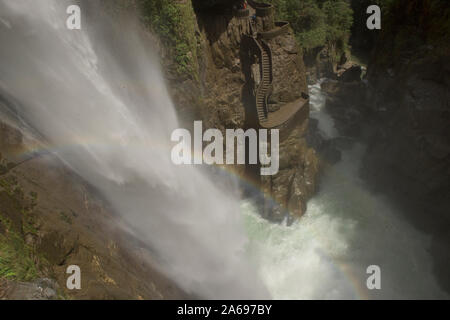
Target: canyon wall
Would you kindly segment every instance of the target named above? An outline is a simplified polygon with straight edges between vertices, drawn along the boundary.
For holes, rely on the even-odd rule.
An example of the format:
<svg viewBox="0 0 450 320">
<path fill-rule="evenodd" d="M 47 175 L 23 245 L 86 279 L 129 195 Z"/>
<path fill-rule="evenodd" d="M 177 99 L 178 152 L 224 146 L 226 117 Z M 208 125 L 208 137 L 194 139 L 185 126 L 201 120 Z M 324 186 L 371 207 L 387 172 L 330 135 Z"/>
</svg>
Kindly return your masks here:
<svg viewBox="0 0 450 320">
<path fill-rule="evenodd" d="M 182 298 L 188 296 L 157 270 L 157 260 L 152 267 L 148 263 L 152 250 L 120 227 L 121 222 L 101 196 L 54 156 L 41 150 L 46 146 L 30 138 L 17 121 L 2 114 L 0 121 L 0 240 L 2 260 L 6 264 L 0 264 L 0 298 L 39 299 L 153 299 Z M 231 2 L 225 1 L 107 1 L 99 0 L 106 10 L 119 16 L 125 12 L 140 13 L 144 24 L 149 27 L 148 36 L 159 52 L 169 88 L 182 125 L 190 129 L 194 120 L 202 120 L 205 128 L 217 128 L 221 130 L 248 127 L 248 116 L 252 113 L 245 101 L 245 89 L 249 76 L 248 71 L 243 67 L 244 51 L 241 45 L 243 37 L 249 34 L 249 17 L 237 17 L 233 12 Z M 305 137 L 309 121 L 306 111 L 282 138 L 280 149 L 280 170 L 276 176 L 255 180 L 249 179 L 249 168 L 237 165 L 227 169 L 254 184 L 253 189 L 264 190 L 261 206 L 266 218 L 276 222 L 298 218 L 305 212 L 307 201 L 315 191 L 319 162 L 314 150 L 307 145 Z M 306 74 L 302 53 L 290 28 L 286 33 L 268 41 L 272 49 L 274 66 L 274 84 L 271 107 L 275 110 L 307 93 Z M 80 265 L 83 274 L 82 291 L 71 291 L 66 288 L 66 267 L 72 264 Z M 155 17 L 147 12 L 157 12 L 165 25 L 154 25 Z M 7 97 L 0 96 L 3 110 L 10 109 Z"/>
<path fill-rule="evenodd" d="M 373 131 L 368 140 L 368 146 L 361 173 L 381 193 L 390 195 L 396 203 L 406 209 L 407 216 L 417 228 L 433 234 L 430 250 L 434 256 L 434 266 L 443 286 L 450 290 L 450 278 L 447 274 L 450 255 L 445 247 L 450 242 L 450 238 L 447 231 L 450 226 L 450 60 L 450 12 L 447 1 L 433 0 L 408 1 L 400 0 L 395 2 L 384 17 L 383 26 L 368 69 L 368 88 L 365 115 Z"/>
<path fill-rule="evenodd" d="M 225 129 L 257 127 L 249 124 L 251 116 L 256 112 L 248 100 L 247 91 L 251 71 L 246 65 L 247 54 L 244 39 L 251 33 L 249 16 L 240 17 L 233 12 L 232 5 L 208 5 L 200 1 L 194 1 L 195 12 L 194 31 L 197 45 L 194 64 L 198 66 L 198 75 L 190 75 L 185 78 L 168 75 L 169 83 L 178 111 L 179 116 L 185 126 L 191 128 L 193 120 L 203 120 L 204 129 L 217 128 L 225 134 Z M 286 218 L 300 217 L 306 211 L 306 203 L 315 191 L 319 164 L 315 151 L 308 146 L 305 137 L 308 126 L 308 113 L 306 112 L 282 138 L 280 146 L 280 171 L 272 177 L 252 179 L 250 169 L 240 165 L 233 166 L 229 169 L 253 184 L 257 188 L 265 191 L 266 203 L 263 208 L 264 216 L 273 221 L 279 222 Z M 267 41 L 272 50 L 273 60 L 273 91 L 269 102 L 271 111 L 276 111 L 284 104 L 301 97 L 302 93 L 307 93 L 306 70 L 303 61 L 302 51 L 298 45 L 293 31 L 289 28 L 288 32 Z M 165 58 L 163 63 L 168 64 L 173 63 L 172 56 L 163 54 Z M 159 49 L 164 52 L 165 46 Z"/>
<path fill-rule="evenodd" d="M 172 299 L 188 297 L 156 269 L 156 260 L 153 266 L 148 264 L 151 249 L 120 226 L 125 225 L 97 192 L 71 171 L 68 167 L 52 154 L 44 151 L 45 146 L 25 134 L 19 123 L 13 121 L 2 115 L 0 122 L 0 299 Z M 66 274 L 66 268 L 71 265 L 78 265 L 82 272 L 81 290 L 69 290 L 66 286 L 66 280 L 70 274 Z M 0 108 L 4 110 L 4 101 L 0 101 Z"/>
<path fill-rule="evenodd" d="M 387 17 L 368 70 L 369 91 L 367 115 L 376 128 L 366 156 L 364 173 L 375 183 L 398 193 L 402 193 L 407 198 L 422 201 L 427 206 L 433 204 L 427 211 L 444 214 L 450 207 L 449 197 L 450 191 L 449 179 L 450 159 L 450 52 L 449 48 L 450 28 L 448 21 L 449 10 L 444 1 L 397 1 Z"/>
</svg>

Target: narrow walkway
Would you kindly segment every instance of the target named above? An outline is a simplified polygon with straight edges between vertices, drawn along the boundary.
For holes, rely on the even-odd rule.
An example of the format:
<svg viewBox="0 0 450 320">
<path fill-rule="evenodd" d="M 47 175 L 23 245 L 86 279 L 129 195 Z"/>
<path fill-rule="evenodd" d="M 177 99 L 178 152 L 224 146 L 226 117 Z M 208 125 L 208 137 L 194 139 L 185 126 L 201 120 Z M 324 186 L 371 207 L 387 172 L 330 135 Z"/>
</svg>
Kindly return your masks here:
<svg viewBox="0 0 450 320">
<path fill-rule="evenodd" d="M 304 107 L 308 104 L 308 99 L 300 98 L 283 106 L 277 111 L 268 114 L 268 118 L 263 122 L 259 124 L 264 128 L 268 128 L 268 129 L 277 127 L 281 126 L 293 117 Z"/>
<path fill-rule="evenodd" d="M 259 39 L 258 34 L 255 29 L 250 20 L 252 35 L 261 51 L 261 81 L 256 93 L 256 106 L 258 119 L 262 128 L 273 128 L 281 126 L 293 117 L 304 107 L 308 104 L 308 98 L 300 98 L 292 102 L 282 106 L 280 109 L 274 112 L 269 112 L 268 107 L 268 97 L 272 86 L 273 76 L 273 64 L 269 46 L 263 40 Z M 250 12 L 250 16 L 256 13 L 256 7 L 259 3 L 252 1 L 248 1 L 249 5 L 248 8 Z M 269 6 L 266 4 L 262 4 L 260 5 Z"/>
<path fill-rule="evenodd" d="M 266 49 L 262 46 L 260 46 L 262 54 L 262 59 L 261 64 L 262 66 L 261 83 L 257 90 L 256 97 L 256 105 L 258 117 L 260 123 L 266 122 L 269 114 L 267 104 L 267 100 L 268 94 L 271 84 L 272 76 L 271 78 L 272 72 L 272 65 L 271 61 L 269 54 Z"/>
</svg>

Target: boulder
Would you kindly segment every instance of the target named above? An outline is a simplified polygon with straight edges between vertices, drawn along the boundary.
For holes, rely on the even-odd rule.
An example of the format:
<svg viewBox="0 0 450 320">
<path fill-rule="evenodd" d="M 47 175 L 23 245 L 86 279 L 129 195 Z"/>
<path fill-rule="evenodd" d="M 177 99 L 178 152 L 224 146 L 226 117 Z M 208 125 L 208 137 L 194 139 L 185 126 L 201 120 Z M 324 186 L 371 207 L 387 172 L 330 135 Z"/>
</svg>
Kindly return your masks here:
<svg viewBox="0 0 450 320">
<path fill-rule="evenodd" d="M 352 66 L 343 72 L 339 78 L 340 81 L 347 82 L 361 81 L 362 71 L 362 70 L 361 66 L 357 65 L 354 65 Z"/>
</svg>

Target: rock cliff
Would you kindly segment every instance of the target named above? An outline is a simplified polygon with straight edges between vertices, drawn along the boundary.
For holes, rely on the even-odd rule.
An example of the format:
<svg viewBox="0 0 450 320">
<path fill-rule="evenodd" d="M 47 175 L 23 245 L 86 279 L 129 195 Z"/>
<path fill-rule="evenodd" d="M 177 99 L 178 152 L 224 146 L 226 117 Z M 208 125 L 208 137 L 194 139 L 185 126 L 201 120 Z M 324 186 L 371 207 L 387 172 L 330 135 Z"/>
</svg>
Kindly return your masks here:
<svg viewBox="0 0 450 320">
<path fill-rule="evenodd" d="M 46 146 L 35 140 L 16 122 L 3 115 L 0 119 L 0 253 L 0 298 L 52 299 L 57 298 L 80 299 L 155 299 L 182 298 L 188 296 L 156 270 L 156 260 L 153 266 L 148 264 L 152 257 L 151 250 L 120 227 L 121 222 L 101 196 L 50 153 L 43 152 Z M 203 120 L 204 128 L 217 128 L 223 131 L 227 128 L 249 128 L 249 120 L 255 111 L 248 102 L 247 90 L 251 75 L 245 65 L 249 58 L 242 45 L 244 38 L 252 33 L 249 15 L 239 16 L 233 9 L 233 1 L 176 1 L 177 11 L 170 23 L 185 26 L 182 39 L 164 39 L 163 34 L 153 38 L 159 49 L 170 90 L 183 126 L 190 127 L 194 120 Z M 314 194 L 319 163 L 315 151 L 308 146 L 305 137 L 308 127 L 308 104 L 282 136 L 280 151 L 280 170 L 277 175 L 264 179 L 252 179 L 252 168 L 236 165 L 229 169 L 244 178 L 251 180 L 258 189 L 266 191 L 260 204 L 267 218 L 279 222 L 300 217 L 306 211 L 306 201 Z M 302 97 L 308 92 L 302 54 L 291 29 L 286 28 L 284 33 L 266 40 L 272 51 L 273 71 L 273 86 L 269 100 L 270 112 L 282 110 L 286 104 Z M 82 291 L 66 290 L 66 267 L 73 263 L 79 265 L 83 273 Z M 105 1 L 105 7 L 112 12 L 141 9 L 145 1 L 118 1 L 113 2 Z M 0 96 L 0 105 L 9 102 Z M 164 2 L 154 1 L 158 6 Z"/>
<path fill-rule="evenodd" d="M 397 1 L 393 6 L 385 27 L 381 34 L 368 71 L 369 87 L 369 115 L 376 129 L 370 141 L 362 172 L 378 189 L 388 193 L 401 201 L 401 205 L 409 209 L 409 216 L 418 228 L 427 231 L 434 230 L 431 251 L 435 258 L 434 269 L 442 278 L 441 284 L 450 290 L 450 279 L 447 272 L 450 256 L 443 248 L 450 240 L 447 231 L 450 225 L 450 50 L 449 8 L 447 1 Z"/>
<path fill-rule="evenodd" d="M 203 120 L 204 128 L 217 128 L 224 132 L 225 129 L 257 127 L 253 119 L 255 111 L 248 93 L 249 84 L 255 76 L 251 70 L 254 62 L 248 54 L 245 42 L 251 33 L 251 14 L 240 16 L 234 11 L 231 3 L 227 5 L 200 5 L 202 1 L 193 1 L 196 5 L 195 18 L 195 30 L 198 46 L 197 51 L 199 70 L 198 81 L 188 78 L 181 82 L 177 78 L 170 81 L 174 98 L 180 114 L 186 126 L 192 126 L 192 119 Z M 282 139 L 280 149 L 280 172 L 271 178 L 250 178 L 257 187 L 265 191 L 265 197 L 271 199 L 272 205 L 265 205 L 265 217 L 278 222 L 288 217 L 292 218 L 299 217 L 305 212 L 307 200 L 314 194 L 318 169 L 318 159 L 313 149 L 308 146 L 305 139 L 308 126 L 308 113 L 305 107 L 305 113 L 297 118 L 293 126 Z M 290 28 L 286 28 L 287 32 L 266 40 L 272 52 L 273 70 L 273 89 L 269 98 L 269 113 L 282 109 L 285 104 L 294 101 L 307 92 L 306 75 L 302 53 Z M 242 176 L 248 176 L 249 168 L 235 165 L 232 169 Z M 258 20 L 253 27 L 257 28 Z"/>
<path fill-rule="evenodd" d="M 450 223 L 450 51 L 449 43 L 450 32 L 448 3 L 439 0 L 415 1 L 397 0 L 384 10 L 382 29 L 374 41 L 377 45 L 373 48 L 366 78 L 363 82 L 327 81 L 322 88 L 329 94 L 327 108 L 336 120 L 336 125 L 342 134 L 352 138 L 363 138 L 368 146 L 362 162 L 361 174 L 378 193 L 389 196 L 390 200 L 405 212 L 405 218 L 412 222 L 416 228 L 432 235 L 430 251 L 433 257 L 433 265 L 443 287 L 450 290 L 450 279 L 447 273 L 450 255 L 445 247 L 450 241 L 448 230 Z"/>
<path fill-rule="evenodd" d="M 121 228 L 122 223 L 97 193 L 54 156 L 42 150 L 44 146 L 25 136 L 22 130 L 2 116 L 0 126 L 0 299 L 164 299 L 187 297 L 178 288 L 153 267 L 148 264 L 148 259 L 151 255 L 151 250 Z M 68 290 L 66 286 L 66 268 L 72 264 L 78 265 L 82 271 L 82 290 Z"/>
<path fill-rule="evenodd" d="M 450 30 L 447 19 L 449 11 L 444 1 L 398 1 L 391 9 L 391 19 L 387 20 L 385 29 L 390 32 L 382 32 L 368 71 L 369 89 L 368 114 L 377 128 L 369 148 L 365 162 L 365 174 L 379 185 L 383 184 L 392 191 L 403 193 L 407 198 L 419 200 L 427 204 L 434 203 L 427 211 L 444 214 L 450 207 L 449 197 L 450 133 L 449 119 L 450 111 L 450 52 L 449 44 Z M 396 177 L 399 184 L 385 184 L 393 179 L 387 177 Z"/>
</svg>

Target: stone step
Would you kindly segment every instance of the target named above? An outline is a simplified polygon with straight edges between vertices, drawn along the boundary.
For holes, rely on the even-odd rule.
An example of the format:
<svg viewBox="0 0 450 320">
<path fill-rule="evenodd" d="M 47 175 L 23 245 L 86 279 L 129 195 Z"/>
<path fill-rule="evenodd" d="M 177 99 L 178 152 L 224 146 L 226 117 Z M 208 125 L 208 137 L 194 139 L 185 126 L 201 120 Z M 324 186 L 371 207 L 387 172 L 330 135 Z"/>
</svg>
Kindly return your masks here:
<svg viewBox="0 0 450 320">
<path fill-rule="evenodd" d="M 263 48 L 261 58 L 261 67 L 262 73 L 261 78 L 261 82 L 257 97 L 256 98 L 257 113 L 260 123 L 267 123 L 268 120 L 266 116 L 265 104 L 266 102 L 267 92 L 269 91 L 271 82 L 270 80 L 272 71 L 271 68 L 272 68 L 269 53 Z"/>
</svg>

